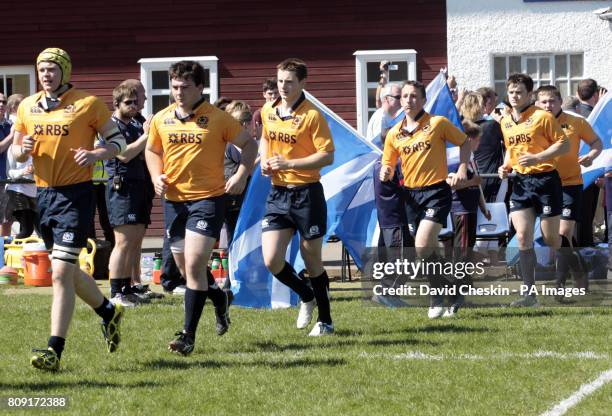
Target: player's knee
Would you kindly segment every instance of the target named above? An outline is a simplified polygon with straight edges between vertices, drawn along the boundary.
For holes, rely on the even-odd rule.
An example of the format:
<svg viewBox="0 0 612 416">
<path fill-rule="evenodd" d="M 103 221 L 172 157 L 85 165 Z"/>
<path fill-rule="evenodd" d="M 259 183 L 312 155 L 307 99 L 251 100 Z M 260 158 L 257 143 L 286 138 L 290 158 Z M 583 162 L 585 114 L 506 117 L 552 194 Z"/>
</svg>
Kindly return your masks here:
<svg viewBox="0 0 612 416">
<path fill-rule="evenodd" d="M 517 232 L 516 236 L 519 247 L 530 247 L 533 243 L 532 239 L 530 234 L 526 232 Z"/>
</svg>

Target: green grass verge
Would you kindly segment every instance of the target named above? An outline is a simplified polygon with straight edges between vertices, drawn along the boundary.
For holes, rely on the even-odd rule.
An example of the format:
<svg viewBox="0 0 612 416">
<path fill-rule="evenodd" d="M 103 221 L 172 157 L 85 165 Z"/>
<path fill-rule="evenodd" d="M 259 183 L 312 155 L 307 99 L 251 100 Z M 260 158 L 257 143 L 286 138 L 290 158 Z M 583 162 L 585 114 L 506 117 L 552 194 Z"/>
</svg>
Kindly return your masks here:
<svg viewBox="0 0 612 416">
<path fill-rule="evenodd" d="M 29 294 L 25 291 L 0 292 L 0 306 L 4 345 L 0 352 L 0 396 L 33 396 L 66 395 L 71 402 L 65 414 L 133 414 L 298 415 L 302 414 L 451 415 L 537 415 L 551 407 L 612 366 L 610 336 L 612 310 L 604 308 L 542 308 L 526 311 L 498 308 L 464 309 L 455 319 L 428 321 L 425 308 L 388 309 L 368 306 L 358 299 L 359 292 L 335 292 L 332 306 L 336 329 L 335 336 L 317 339 L 307 337 L 307 332 L 295 329 L 296 310 L 267 311 L 232 308 L 232 328 L 223 338 L 214 335 L 214 319 L 210 302 L 205 308 L 194 353 L 188 358 L 171 355 L 165 347 L 183 321 L 182 298 L 169 298 L 128 311 L 122 326 L 123 341 L 117 354 L 106 353 L 96 315 L 79 300 L 59 372 L 51 375 L 29 367 L 30 347 L 45 347 L 49 324 L 50 296 Z M 610 383 L 574 407 L 568 415 L 608 415 L 612 405 L 612 389 Z M 577 352 L 591 352 L 595 355 L 578 356 Z"/>
</svg>

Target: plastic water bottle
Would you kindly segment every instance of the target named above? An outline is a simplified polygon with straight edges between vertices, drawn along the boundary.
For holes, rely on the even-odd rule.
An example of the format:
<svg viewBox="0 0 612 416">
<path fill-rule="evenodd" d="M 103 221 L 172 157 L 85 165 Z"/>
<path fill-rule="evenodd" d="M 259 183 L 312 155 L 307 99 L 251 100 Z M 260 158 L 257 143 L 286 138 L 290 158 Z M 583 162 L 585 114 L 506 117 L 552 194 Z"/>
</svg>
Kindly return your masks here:
<svg viewBox="0 0 612 416">
<path fill-rule="evenodd" d="M 141 270 L 141 279 L 143 283 L 148 282 L 150 282 L 152 278 L 152 274 L 154 266 L 154 261 L 153 257 L 149 256 L 145 256 L 141 258 L 141 262 L 140 266 Z"/>
</svg>

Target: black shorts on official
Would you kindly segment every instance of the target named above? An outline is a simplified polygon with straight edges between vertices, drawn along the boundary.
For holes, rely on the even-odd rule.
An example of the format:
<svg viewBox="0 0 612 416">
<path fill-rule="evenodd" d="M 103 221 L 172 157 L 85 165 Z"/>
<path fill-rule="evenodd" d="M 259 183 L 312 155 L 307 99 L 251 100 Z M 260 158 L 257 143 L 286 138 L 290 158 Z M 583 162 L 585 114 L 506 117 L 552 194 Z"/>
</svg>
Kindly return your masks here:
<svg viewBox="0 0 612 416">
<path fill-rule="evenodd" d="M 95 206 L 94 190 L 92 181 L 75 184 L 55 187 L 37 188 L 37 204 L 40 220 L 40 226 L 41 236 L 48 251 L 52 248 L 54 243 L 65 247 L 78 248 L 87 247 L 87 233 L 93 221 Z"/>
<path fill-rule="evenodd" d="M 447 224 L 447 219 L 451 209 L 452 201 L 452 192 L 450 186 L 444 181 L 426 187 L 414 188 L 404 188 L 404 193 L 406 205 L 406 213 L 408 221 L 408 226 L 411 234 L 415 235 L 419 225 L 422 220 L 429 220 L 440 224 L 445 228 Z"/>
<path fill-rule="evenodd" d="M 123 181 L 119 190 L 115 190 L 111 179 L 106 186 L 106 198 L 109 220 L 112 227 L 124 225 L 143 224 L 147 227 L 151 222 L 151 214 L 154 192 L 150 182 L 141 180 L 130 180 L 128 179 Z"/>
<path fill-rule="evenodd" d="M 327 206 L 323 189 L 320 182 L 292 187 L 272 186 L 267 198 L 266 212 L 262 221 L 262 232 L 292 228 L 298 231 L 304 240 L 311 240 L 323 237 L 327 230 Z"/>
<path fill-rule="evenodd" d="M 580 223 L 580 217 L 582 213 L 582 201 L 583 185 L 570 185 L 568 186 L 563 186 L 562 191 L 563 195 L 562 200 L 562 208 L 561 219 L 566 220 L 572 220 Z"/>
<path fill-rule="evenodd" d="M 223 225 L 225 207 L 226 201 L 224 195 L 192 201 L 183 201 L 177 202 L 164 200 L 164 214 L 166 235 L 169 239 L 171 243 L 184 239 L 186 230 L 213 238 L 218 239 Z"/>
<path fill-rule="evenodd" d="M 523 209 L 534 208 L 538 216 L 545 217 L 551 217 L 560 215 L 562 210 L 562 190 L 561 181 L 557 171 L 555 170 L 548 172 L 522 175 L 518 173 L 513 181 L 512 194 L 510 200 L 510 212 L 518 211 Z"/>
</svg>

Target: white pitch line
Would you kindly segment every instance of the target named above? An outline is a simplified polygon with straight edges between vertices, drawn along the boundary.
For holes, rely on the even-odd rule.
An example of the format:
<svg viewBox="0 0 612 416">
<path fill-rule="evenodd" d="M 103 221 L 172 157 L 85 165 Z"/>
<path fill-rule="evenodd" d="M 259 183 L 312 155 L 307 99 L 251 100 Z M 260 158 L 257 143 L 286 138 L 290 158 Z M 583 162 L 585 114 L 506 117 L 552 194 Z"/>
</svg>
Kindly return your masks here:
<svg viewBox="0 0 612 416">
<path fill-rule="evenodd" d="M 564 414 L 583 399 L 603 386 L 608 382 L 612 381 L 612 368 L 600 374 L 598 378 L 588 384 L 584 384 L 574 393 L 572 395 L 541 415 L 539 416 L 560 416 Z"/>
<path fill-rule="evenodd" d="M 395 354 L 385 353 L 371 353 L 363 352 L 359 354 L 359 357 L 366 358 L 380 358 L 400 361 L 405 360 L 440 361 L 445 360 L 464 360 L 468 361 L 516 359 L 516 358 L 525 359 L 551 359 L 568 360 L 575 359 L 598 360 L 605 360 L 610 357 L 606 354 L 600 354 L 590 351 L 566 353 L 562 353 L 550 351 L 543 351 L 542 350 L 529 353 L 503 353 L 491 355 L 463 354 L 430 354 L 419 351 L 409 351 L 402 353 Z"/>
</svg>

